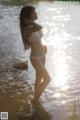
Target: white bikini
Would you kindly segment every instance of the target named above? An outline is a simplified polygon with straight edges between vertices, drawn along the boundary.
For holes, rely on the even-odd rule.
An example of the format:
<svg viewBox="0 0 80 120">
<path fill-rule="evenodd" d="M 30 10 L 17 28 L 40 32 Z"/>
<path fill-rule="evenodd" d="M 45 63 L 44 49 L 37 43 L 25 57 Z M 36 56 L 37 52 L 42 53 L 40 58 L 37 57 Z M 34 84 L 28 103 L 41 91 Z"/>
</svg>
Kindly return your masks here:
<svg viewBox="0 0 80 120">
<path fill-rule="evenodd" d="M 41 38 L 43 35 L 41 31 L 36 31 L 38 32 L 33 32 L 32 34 L 28 39 L 31 44 L 36 43 L 34 42 L 38 42 L 38 45 L 40 43 L 41 45 Z M 35 56 L 31 55 L 30 58 L 35 59 L 42 59 L 45 55 L 44 54 L 41 56 Z"/>
</svg>

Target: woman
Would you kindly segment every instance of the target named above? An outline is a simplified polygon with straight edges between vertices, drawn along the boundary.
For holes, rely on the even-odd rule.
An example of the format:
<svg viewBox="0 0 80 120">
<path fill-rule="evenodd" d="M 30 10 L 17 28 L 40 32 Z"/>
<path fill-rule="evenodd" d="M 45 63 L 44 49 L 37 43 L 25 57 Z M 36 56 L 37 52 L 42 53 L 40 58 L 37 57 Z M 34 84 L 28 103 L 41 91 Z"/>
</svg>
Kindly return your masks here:
<svg viewBox="0 0 80 120">
<path fill-rule="evenodd" d="M 20 16 L 20 27 L 22 38 L 22 39 L 24 46 L 25 49 L 31 48 L 31 52 L 30 59 L 31 63 L 34 68 L 36 72 L 36 78 L 34 92 L 34 101 L 38 101 L 39 99 L 39 98 L 43 92 L 50 81 L 50 77 L 44 65 L 45 65 L 45 55 L 47 51 L 47 50 L 46 46 L 43 45 L 41 41 L 42 34 L 41 29 L 42 31 L 42 26 L 36 23 L 35 22 L 36 18 L 37 20 L 37 14 L 34 7 L 30 6 L 25 6 L 21 9 Z"/>
</svg>

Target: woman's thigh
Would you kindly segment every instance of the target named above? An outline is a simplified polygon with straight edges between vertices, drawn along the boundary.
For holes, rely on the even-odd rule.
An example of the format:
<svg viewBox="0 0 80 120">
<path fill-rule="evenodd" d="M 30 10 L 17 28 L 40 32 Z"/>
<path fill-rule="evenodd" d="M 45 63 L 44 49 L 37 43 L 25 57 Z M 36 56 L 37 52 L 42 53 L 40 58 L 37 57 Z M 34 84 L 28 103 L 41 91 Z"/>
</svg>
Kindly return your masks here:
<svg viewBox="0 0 80 120">
<path fill-rule="evenodd" d="M 30 58 L 32 66 L 33 66 L 36 72 L 36 79 L 41 79 L 42 77 L 42 71 L 41 64 L 42 64 L 41 60 L 37 59 Z"/>
<path fill-rule="evenodd" d="M 41 61 L 43 65 L 44 66 L 45 66 L 46 58 L 44 55 L 41 59 Z"/>
<path fill-rule="evenodd" d="M 33 58 L 31 57 L 30 59 L 31 63 L 35 70 L 39 72 L 40 70 L 41 72 L 41 66 L 42 62 L 41 59 Z"/>
<path fill-rule="evenodd" d="M 41 59 L 33 59 L 32 57 L 31 62 L 36 71 L 37 77 L 39 77 L 37 76 L 41 77 L 45 79 L 49 79 L 50 78 L 48 73 L 44 65 L 45 61 L 45 60 L 44 58 L 41 62 Z"/>
</svg>

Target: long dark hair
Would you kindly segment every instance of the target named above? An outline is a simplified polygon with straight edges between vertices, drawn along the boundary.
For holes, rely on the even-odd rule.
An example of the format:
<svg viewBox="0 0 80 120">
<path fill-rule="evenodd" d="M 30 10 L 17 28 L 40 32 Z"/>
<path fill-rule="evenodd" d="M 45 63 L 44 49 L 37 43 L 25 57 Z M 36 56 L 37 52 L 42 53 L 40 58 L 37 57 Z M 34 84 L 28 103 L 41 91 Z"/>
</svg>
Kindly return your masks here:
<svg viewBox="0 0 80 120">
<path fill-rule="evenodd" d="M 25 21 L 26 19 L 30 19 L 30 17 L 31 13 L 36 9 L 32 6 L 28 6 L 30 5 L 22 7 L 21 11 L 20 12 L 20 27 L 22 39 L 24 47 L 26 48 L 27 45 L 27 48 L 30 48 L 30 45 L 28 40 L 26 36 L 26 32 L 24 28 L 25 26 Z"/>
</svg>

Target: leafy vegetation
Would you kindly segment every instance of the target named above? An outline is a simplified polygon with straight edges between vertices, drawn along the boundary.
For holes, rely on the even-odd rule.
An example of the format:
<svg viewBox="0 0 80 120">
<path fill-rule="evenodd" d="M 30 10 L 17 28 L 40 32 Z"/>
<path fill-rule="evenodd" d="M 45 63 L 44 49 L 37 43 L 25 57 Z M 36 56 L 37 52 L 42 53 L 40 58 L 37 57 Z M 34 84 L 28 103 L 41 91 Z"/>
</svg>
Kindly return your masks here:
<svg viewBox="0 0 80 120">
<path fill-rule="evenodd" d="M 0 0 L 2 3 L 10 4 L 14 4 L 18 5 L 27 3 L 41 1 L 39 0 Z M 74 2 L 72 1 L 79 2 L 80 2 L 80 0 L 54 0 L 57 1 L 69 1 Z M 44 1 L 55 1 L 53 0 L 41 0 Z"/>
<path fill-rule="evenodd" d="M 6 3 L 19 4 L 23 4 L 29 2 L 37 2 L 39 0 L 0 0 L 2 2 Z"/>
</svg>

